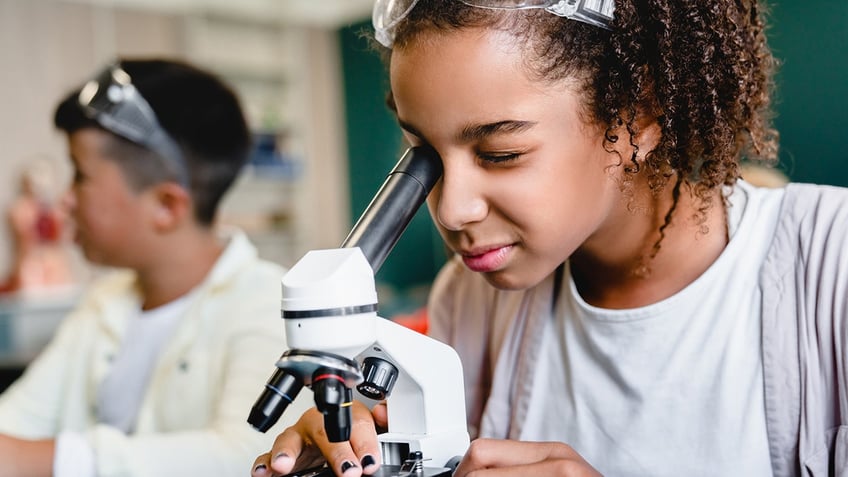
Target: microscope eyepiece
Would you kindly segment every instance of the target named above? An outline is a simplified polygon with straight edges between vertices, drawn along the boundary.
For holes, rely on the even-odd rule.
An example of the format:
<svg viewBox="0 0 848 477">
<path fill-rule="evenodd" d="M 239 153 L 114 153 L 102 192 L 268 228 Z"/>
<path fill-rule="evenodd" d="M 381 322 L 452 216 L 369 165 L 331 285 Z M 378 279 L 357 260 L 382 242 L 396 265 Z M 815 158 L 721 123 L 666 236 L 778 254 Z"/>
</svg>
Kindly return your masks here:
<svg viewBox="0 0 848 477">
<path fill-rule="evenodd" d="M 329 442 L 343 442 L 349 440 L 351 429 L 351 407 L 353 399 L 353 394 L 351 388 L 347 387 L 343 377 L 335 370 L 331 368 L 320 368 L 314 374 L 312 380 L 312 388 L 317 409 L 324 415 L 324 425 Z"/>
<path fill-rule="evenodd" d="M 376 273 L 428 195 L 443 173 L 443 167 L 441 159 L 435 150 L 428 146 L 416 146 L 408 149 L 388 175 L 381 187 L 342 244 L 342 248 L 359 247 Z"/>
<path fill-rule="evenodd" d="M 277 422 L 288 405 L 293 401 L 303 386 L 302 382 L 295 376 L 281 369 L 276 369 L 267 383 L 263 391 L 251 409 L 248 419 L 248 423 L 261 432 L 265 432 Z"/>
</svg>

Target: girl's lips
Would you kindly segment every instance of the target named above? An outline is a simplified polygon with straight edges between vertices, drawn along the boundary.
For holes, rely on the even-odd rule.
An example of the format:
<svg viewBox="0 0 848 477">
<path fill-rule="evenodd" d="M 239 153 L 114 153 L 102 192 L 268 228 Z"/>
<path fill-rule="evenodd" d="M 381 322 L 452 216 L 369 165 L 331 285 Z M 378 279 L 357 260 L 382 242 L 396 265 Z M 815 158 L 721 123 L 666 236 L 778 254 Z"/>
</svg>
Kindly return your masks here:
<svg viewBox="0 0 848 477">
<path fill-rule="evenodd" d="M 507 245 L 488 250 L 482 253 L 472 255 L 470 254 L 463 254 L 463 260 L 466 266 L 471 270 L 475 272 L 491 272 L 501 267 L 506 260 L 508 253 L 512 250 L 513 245 Z"/>
</svg>

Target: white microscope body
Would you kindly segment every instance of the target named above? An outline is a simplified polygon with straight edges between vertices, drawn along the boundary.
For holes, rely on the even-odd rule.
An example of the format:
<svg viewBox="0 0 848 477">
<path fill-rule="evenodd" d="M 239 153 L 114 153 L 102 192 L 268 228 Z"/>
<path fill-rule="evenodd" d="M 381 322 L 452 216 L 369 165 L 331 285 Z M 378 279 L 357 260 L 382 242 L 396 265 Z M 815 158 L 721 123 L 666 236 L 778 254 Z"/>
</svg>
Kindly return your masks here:
<svg viewBox="0 0 848 477">
<path fill-rule="evenodd" d="M 287 341 L 293 350 L 316 350 L 350 358 L 361 366 L 369 358 L 375 357 L 391 364 L 397 369 L 397 377 L 387 401 L 388 417 L 388 432 L 378 436 L 383 448 L 384 464 L 401 465 L 410 452 L 421 451 L 428 466 L 445 467 L 451 459 L 463 455 L 469 443 L 466 421 L 463 378 L 460 360 L 454 349 L 442 343 L 378 316 L 375 310 L 355 314 L 286 319 Z M 373 271 L 359 248 L 310 251 L 283 278 L 283 312 L 315 310 L 357 310 L 377 304 Z M 284 358 L 276 365 L 282 369 L 304 369 L 302 362 L 293 365 Z M 363 383 L 352 374 L 346 377 L 348 387 L 352 388 Z M 311 384 L 306 377 L 305 385 Z"/>
<path fill-rule="evenodd" d="M 317 407 L 323 414 L 328 438 L 334 442 L 347 441 L 350 433 L 350 409 L 355 391 L 360 400 L 372 404 L 385 399 L 388 412 L 388 432 L 378 436 L 382 446 L 383 466 L 378 476 L 409 475 L 431 477 L 449 475 L 470 444 L 466 421 L 463 374 L 459 357 L 453 348 L 377 315 L 377 298 L 374 275 L 442 173 L 441 160 L 432 149 L 417 147 L 411 149 L 402 157 L 340 248 L 310 251 L 283 278 L 282 310 L 289 348 L 276 364 L 277 368 L 251 411 L 248 421 L 263 433 L 272 426 L 304 385 L 312 389 Z"/>
</svg>

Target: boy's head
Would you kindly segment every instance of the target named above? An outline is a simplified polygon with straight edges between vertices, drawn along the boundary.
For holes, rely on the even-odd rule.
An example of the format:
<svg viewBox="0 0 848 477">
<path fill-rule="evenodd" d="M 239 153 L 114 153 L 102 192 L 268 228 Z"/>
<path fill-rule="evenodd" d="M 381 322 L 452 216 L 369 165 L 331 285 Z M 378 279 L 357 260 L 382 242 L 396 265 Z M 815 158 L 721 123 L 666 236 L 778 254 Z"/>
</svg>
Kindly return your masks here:
<svg viewBox="0 0 848 477">
<path fill-rule="evenodd" d="M 124 60 L 107 67 L 82 89 L 71 92 L 58 106 L 54 119 L 56 127 L 68 134 L 70 138 L 80 131 L 93 128 L 108 132 L 108 139 L 104 141 L 104 156 L 115 161 L 127 182 L 137 193 L 162 182 L 176 182 L 188 190 L 192 200 L 194 217 L 199 224 L 207 226 L 213 222 L 219 202 L 237 176 L 248 157 L 250 137 L 244 116 L 237 98 L 231 89 L 210 73 L 181 62 L 155 59 L 151 60 Z M 146 102 L 164 134 L 151 134 L 138 114 L 144 107 Z M 128 106 L 120 102 L 133 102 L 132 94 L 116 94 L 129 83 L 143 100 Z M 101 91 L 94 95 L 92 89 Z"/>
</svg>

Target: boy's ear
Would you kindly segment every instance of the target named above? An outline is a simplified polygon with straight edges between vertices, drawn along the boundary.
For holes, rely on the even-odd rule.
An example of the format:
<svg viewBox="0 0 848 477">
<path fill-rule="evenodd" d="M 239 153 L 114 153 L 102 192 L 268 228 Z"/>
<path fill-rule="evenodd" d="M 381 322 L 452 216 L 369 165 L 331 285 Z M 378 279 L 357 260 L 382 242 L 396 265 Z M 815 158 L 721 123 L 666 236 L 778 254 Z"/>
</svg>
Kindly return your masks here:
<svg viewBox="0 0 848 477">
<path fill-rule="evenodd" d="M 153 223 L 158 230 L 165 231 L 171 230 L 175 228 L 179 225 L 192 218 L 192 200 L 189 192 L 181 186 L 173 182 L 165 182 L 154 186 L 152 191 L 154 200 L 154 208 Z"/>
</svg>

